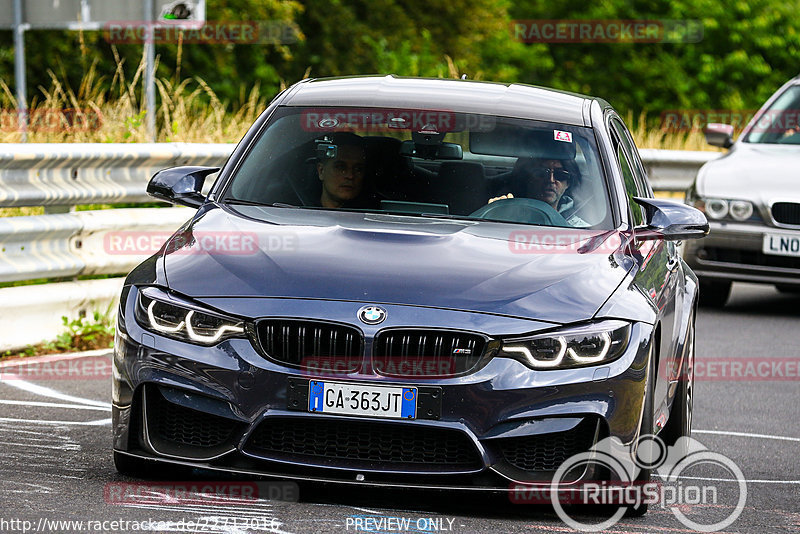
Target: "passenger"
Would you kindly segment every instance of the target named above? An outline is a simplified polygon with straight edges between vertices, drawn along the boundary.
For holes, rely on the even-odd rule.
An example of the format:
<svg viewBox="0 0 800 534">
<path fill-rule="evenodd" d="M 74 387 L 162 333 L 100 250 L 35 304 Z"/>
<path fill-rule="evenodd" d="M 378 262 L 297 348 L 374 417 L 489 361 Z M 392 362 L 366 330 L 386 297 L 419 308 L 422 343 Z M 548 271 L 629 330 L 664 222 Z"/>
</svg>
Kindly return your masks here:
<svg viewBox="0 0 800 534">
<path fill-rule="evenodd" d="M 518 197 L 537 199 L 548 204 L 561 214 L 571 226 L 582 227 L 589 227 L 588 223 L 572 213 L 574 207 L 574 199 L 565 193 L 574 185 L 580 184 L 580 171 L 573 160 L 537 158 L 519 158 L 516 163 L 512 172 L 510 186 L 512 192 L 490 199 L 489 203 L 502 199 Z"/>
</svg>

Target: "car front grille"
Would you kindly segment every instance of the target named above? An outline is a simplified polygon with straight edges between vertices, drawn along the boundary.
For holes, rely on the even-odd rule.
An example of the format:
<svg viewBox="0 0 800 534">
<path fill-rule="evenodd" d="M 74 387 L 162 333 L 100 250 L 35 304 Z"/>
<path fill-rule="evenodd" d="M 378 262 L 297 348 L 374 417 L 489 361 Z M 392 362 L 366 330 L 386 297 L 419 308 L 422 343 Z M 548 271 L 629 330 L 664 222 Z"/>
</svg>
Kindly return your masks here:
<svg viewBox="0 0 800 534">
<path fill-rule="evenodd" d="M 498 439 L 494 443 L 505 461 L 516 468 L 528 472 L 546 472 L 555 471 L 568 459 L 572 456 L 589 450 L 594 443 L 597 424 L 595 420 L 587 418 L 571 430 L 546 434 Z"/>
<path fill-rule="evenodd" d="M 701 257 L 703 261 L 714 261 L 756 266 L 773 267 L 792 269 L 800 269 L 800 257 L 781 256 L 764 254 L 762 251 L 732 249 L 715 247 L 705 247 Z"/>
<path fill-rule="evenodd" d="M 344 372 L 354 372 L 360 368 L 363 356 L 364 345 L 362 333 L 355 328 L 332 323 L 302 320 L 281 319 L 273 320 L 260 320 L 256 325 L 257 338 L 263 352 L 276 361 L 290 365 L 311 368 L 329 368 Z"/>
<path fill-rule="evenodd" d="M 195 447 L 208 448 L 220 446 L 228 442 L 239 424 L 229 419 L 183 407 L 166 400 L 156 388 L 149 388 L 148 393 L 148 428 L 160 442 L 164 442 Z"/>
<path fill-rule="evenodd" d="M 457 375 L 471 371 L 480 361 L 486 346 L 486 340 L 480 335 L 454 331 L 405 329 L 401 330 L 388 330 L 379 333 L 373 345 L 373 367 L 377 373 L 388 376 L 403 377 L 436 377 Z"/>
<path fill-rule="evenodd" d="M 304 418 L 269 418 L 259 425 L 248 440 L 244 448 L 246 452 L 269 459 L 348 468 L 369 467 L 394 468 L 411 471 L 431 470 L 440 471 L 455 471 L 481 468 L 481 459 L 472 441 L 460 431 L 409 424 L 401 424 L 378 421 L 363 421 Z"/>
<path fill-rule="evenodd" d="M 778 202 L 772 205 L 772 215 L 776 222 L 784 224 L 796 225 L 800 225 L 800 204 L 787 202 Z"/>
</svg>

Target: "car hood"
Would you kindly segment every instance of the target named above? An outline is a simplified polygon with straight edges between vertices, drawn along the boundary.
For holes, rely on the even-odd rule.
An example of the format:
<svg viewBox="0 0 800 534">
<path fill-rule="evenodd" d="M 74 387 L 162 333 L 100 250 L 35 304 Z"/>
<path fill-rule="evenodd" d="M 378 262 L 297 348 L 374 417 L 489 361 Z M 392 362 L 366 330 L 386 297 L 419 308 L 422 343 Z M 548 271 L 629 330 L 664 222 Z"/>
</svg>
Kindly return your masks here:
<svg viewBox="0 0 800 534">
<path fill-rule="evenodd" d="M 237 206 L 243 217 L 215 206 L 201 209 L 196 219 L 172 237 L 163 254 L 165 272 L 169 288 L 199 300 L 212 297 L 266 297 L 324 299 L 434 307 L 516 316 L 561 323 L 590 319 L 621 283 L 629 266 L 619 254 L 619 233 L 535 227 L 486 222 L 471 222 L 378 214 Z"/>
<path fill-rule="evenodd" d="M 704 165 L 698 174 L 696 191 L 700 196 L 751 200 L 762 205 L 769 205 L 777 200 L 792 199 L 800 201 L 800 146 L 792 145 L 754 144 L 737 142 L 729 153 Z"/>
</svg>

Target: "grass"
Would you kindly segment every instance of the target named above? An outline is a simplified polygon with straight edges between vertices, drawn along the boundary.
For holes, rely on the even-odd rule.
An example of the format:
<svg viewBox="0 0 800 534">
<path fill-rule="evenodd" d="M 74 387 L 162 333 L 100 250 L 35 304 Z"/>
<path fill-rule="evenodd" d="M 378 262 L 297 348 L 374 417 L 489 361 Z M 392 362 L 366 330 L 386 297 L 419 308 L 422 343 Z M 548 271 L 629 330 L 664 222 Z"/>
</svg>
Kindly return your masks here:
<svg viewBox="0 0 800 534">
<path fill-rule="evenodd" d="M 70 320 L 67 316 L 62 316 L 64 331 L 54 340 L 46 341 L 15 351 L 6 351 L 0 355 L 0 360 L 9 358 L 26 357 L 72 352 L 79 352 L 113 347 L 115 330 L 109 309 L 104 313 L 95 310 L 92 320 L 82 317 Z"/>
<path fill-rule="evenodd" d="M 30 127 L 27 142 L 44 143 L 88 142 L 99 143 L 149 142 L 146 127 L 146 110 L 141 88 L 145 63 L 140 63 L 131 76 L 126 75 L 125 65 L 114 49 L 118 67 L 111 77 L 99 75 L 95 64 L 88 70 L 77 89 L 62 82 L 53 71 L 49 70 L 50 87 L 39 87 L 39 93 L 29 104 Z M 258 85 L 242 94 L 241 101 L 234 105 L 221 101 L 210 87 L 198 76 L 179 80 L 161 77 L 155 80 L 158 94 L 156 141 L 161 142 L 232 143 L 238 141 L 266 106 L 272 95 L 262 95 Z M 0 108 L 4 109 L 3 126 L 0 130 L 0 143 L 22 142 L 22 133 L 14 127 L 12 110 L 17 108 L 17 101 L 5 80 L 0 80 Z"/>
<path fill-rule="evenodd" d="M 75 142 L 123 143 L 128 142 L 149 142 L 146 129 L 146 114 L 142 89 L 144 63 L 140 63 L 131 75 L 127 75 L 124 62 L 113 48 L 118 63 L 112 77 L 99 75 L 94 64 L 86 73 L 77 90 L 64 83 L 49 69 L 50 87 L 39 87 L 39 93 L 30 104 L 31 128 L 28 133 L 28 142 L 58 143 Z M 238 103 L 223 102 L 201 77 L 177 79 L 177 75 L 171 78 L 162 77 L 155 80 L 158 96 L 156 141 L 162 142 L 237 143 L 274 95 L 262 93 L 258 85 L 242 91 Z M 633 114 L 628 114 L 627 120 L 638 147 L 686 150 L 722 150 L 707 145 L 701 132 L 674 133 L 661 130 L 656 117 L 642 113 L 634 120 Z M 16 98 L 5 81 L 0 79 L 0 106 L 4 111 L 0 142 L 9 143 L 22 142 L 22 133 L 17 130 L 9 111 L 17 108 Z M 457 69 L 453 66 L 450 75 L 458 75 Z M 178 64 L 174 73 L 181 72 Z"/>
</svg>

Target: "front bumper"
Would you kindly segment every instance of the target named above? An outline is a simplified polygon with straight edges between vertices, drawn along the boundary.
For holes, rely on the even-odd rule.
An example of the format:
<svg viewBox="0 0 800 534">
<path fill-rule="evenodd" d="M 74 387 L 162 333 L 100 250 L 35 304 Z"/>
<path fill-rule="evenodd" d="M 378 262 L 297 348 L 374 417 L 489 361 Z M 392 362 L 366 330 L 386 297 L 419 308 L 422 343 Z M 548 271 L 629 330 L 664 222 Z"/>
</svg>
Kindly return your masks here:
<svg viewBox="0 0 800 534">
<path fill-rule="evenodd" d="M 685 261 L 700 279 L 710 279 L 800 286 L 800 257 L 781 256 L 762 253 L 764 234 L 798 237 L 800 230 L 795 230 L 770 227 L 759 224 L 745 224 L 710 222 L 710 234 L 702 240 L 685 242 L 684 255 Z"/>
<path fill-rule="evenodd" d="M 231 339 L 209 348 L 168 339 L 142 329 L 133 318 L 134 289 L 128 299 L 114 357 L 113 400 L 114 450 L 132 456 L 234 473 L 351 484 L 506 491 L 516 483 L 548 483 L 558 466 L 570 456 L 585 451 L 610 434 L 629 444 L 640 434 L 652 325 L 634 323 L 628 348 L 618 360 L 602 366 L 553 371 L 533 371 L 513 359 L 496 358 L 469 375 L 447 378 L 392 378 L 375 375 L 348 374 L 337 381 L 413 385 L 439 394 L 437 414 L 412 420 L 384 420 L 310 413 L 289 408 L 293 385 L 302 388 L 310 376 L 263 358 L 247 339 Z M 516 334 L 534 329 L 534 321 L 493 317 L 487 324 L 482 314 L 387 306 L 389 316 L 399 324 L 410 324 L 461 327 L 471 324 L 488 336 Z M 344 306 L 358 310 L 360 303 L 321 303 L 306 303 L 316 318 L 340 316 L 333 308 Z M 582 473 L 578 478 L 597 477 L 597 473 Z M 370 333 L 365 329 L 366 347 L 370 347 Z"/>
</svg>

